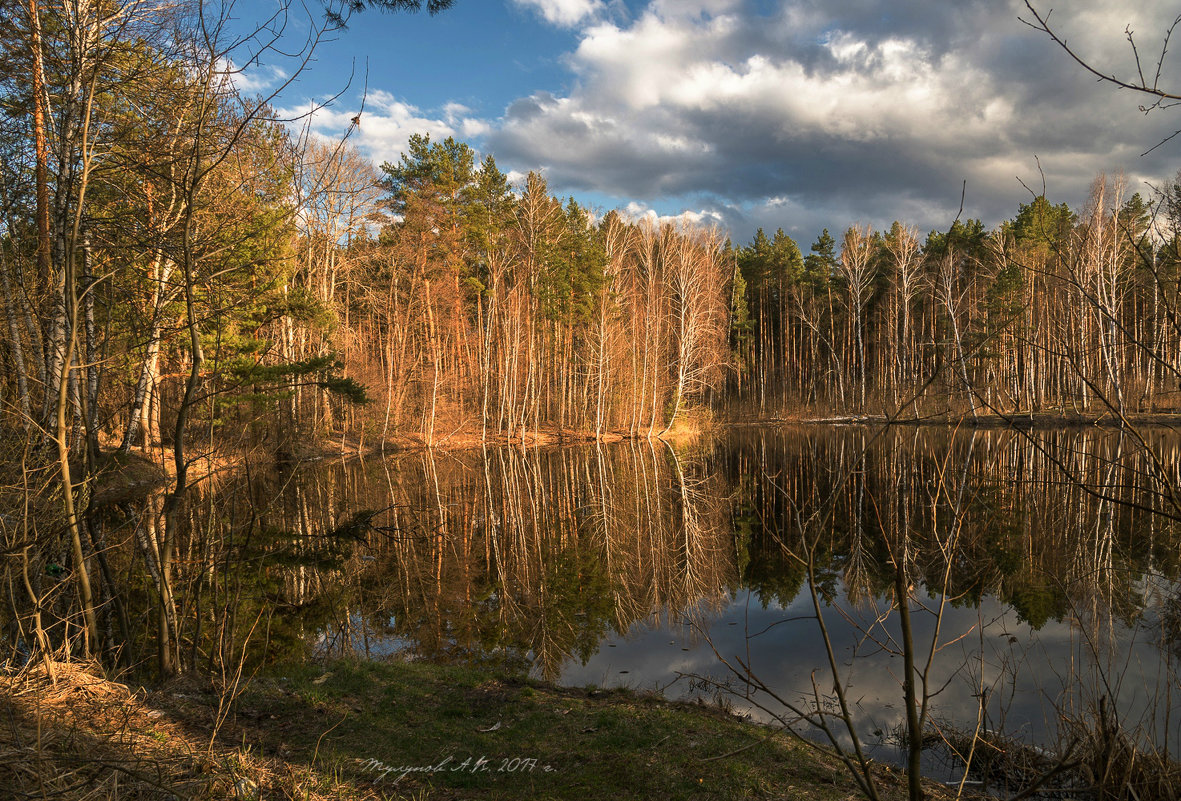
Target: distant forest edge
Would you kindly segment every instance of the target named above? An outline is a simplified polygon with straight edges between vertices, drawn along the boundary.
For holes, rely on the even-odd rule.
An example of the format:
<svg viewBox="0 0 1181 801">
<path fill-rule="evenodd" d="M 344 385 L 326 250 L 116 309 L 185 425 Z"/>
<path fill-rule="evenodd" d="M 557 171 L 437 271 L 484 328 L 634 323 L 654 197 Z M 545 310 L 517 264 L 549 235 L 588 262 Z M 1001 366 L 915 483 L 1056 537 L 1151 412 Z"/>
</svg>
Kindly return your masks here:
<svg viewBox="0 0 1181 801">
<path fill-rule="evenodd" d="M 1151 199 L 1126 194 L 1122 179 L 1099 177 L 1082 210 L 1034 197 L 995 231 L 971 219 L 926 236 L 898 221 L 884 234 L 856 225 L 835 238 L 825 231 L 805 254 L 783 231 L 738 247 L 687 215 L 671 221 L 600 212 L 553 196 L 537 172 L 513 186 L 493 161 L 460 142 L 414 136 L 399 163 L 375 168 L 349 143 L 326 143 L 295 132 L 261 99 L 244 96 L 223 53 L 198 42 L 190 51 L 129 5 L 115 18 L 25 20 L 24 40 L 6 44 L 0 131 L 0 273 L 3 313 L 0 419 L 5 430 L 91 458 L 105 450 L 162 447 L 181 473 L 194 457 L 227 445 L 264 445 L 282 453 L 317 438 L 372 444 L 407 436 L 430 446 L 453 440 L 528 440 L 541 433 L 583 437 L 660 435 L 687 421 L 817 417 L 840 414 L 916 417 L 1022 413 L 1135 414 L 1177 411 L 1180 403 L 1181 188 L 1173 183 Z"/>
<path fill-rule="evenodd" d="M 1046 412 L 1123 415 L 1178 410 L 1179 366 L 1178 291 L 1181 280 L 1181 189 L 1176 182 L 1148 202 L 1138 193 L 1127 196 L 1123 177 L 1098 176 L 1084 208 L 1076 211 L 1038 196 L 1019 206 L 1016 217 L 989 231 L 980 220 L 956 221 L 920 241 L 917 229 L 895 221 L 886 233 L 857 225 L 846 230 L 838 244 L 826 229 L 805 255 L 781 230 L 770 239 L 759 229 L 752 243 L 727 255 L 736 265 L 731 289 L 731 355 L 727 399 L 741 410 L 801 409 L 945 416 Z"/>
<path fill-rule="evenodd" d="M 466 143 L 415 136 L 401 162 L 376 169 L 349 145 L 299 144 L 278 124 L 253 119 L 224 148 L 224 157 L 188 199 L 177 181 L 176 142 L 124 142 L 120 169 L 91 172 L 83 205 L 69 193 L 84 165 L 67 163 L 50 193 L 65 204 L 50 217 L 51 258 L 40 264 L 33 178 L 18 149 L 3 159 L 4 413 L 8 430 L 53 432 L 62 391 L 69 438 L 126 450 L 172 443 L 178 423 L 208 435 L 204 442 L 268 443 L 283 451 L 313 435 L 376 442 L 407 434 L 431 446 L 452 438 L 527 439 L 540 432 L 586 436 L 663 434 L 688 414 L 733 420 L 856 414 L 916 417 L 1045 412 L 1080 414 L 1171 412 L 1178 406 L 1181 186 L 1150 200 L 1125 196 L 1121 179 L 1098 178 L 1084 210 L 1035 198 L 994 231 L 971 219 L 921 238 L 915 228 L 896 221 L 886 233 L 854 225 L 837 241 L 825 230 L 806 254 L 781 230 L 738 247 L 699 222 L 596 214 L 573 199 L 556 199 L 536 172 L 515 190 L 489 155 L 480 162 Z"/>
</svg>

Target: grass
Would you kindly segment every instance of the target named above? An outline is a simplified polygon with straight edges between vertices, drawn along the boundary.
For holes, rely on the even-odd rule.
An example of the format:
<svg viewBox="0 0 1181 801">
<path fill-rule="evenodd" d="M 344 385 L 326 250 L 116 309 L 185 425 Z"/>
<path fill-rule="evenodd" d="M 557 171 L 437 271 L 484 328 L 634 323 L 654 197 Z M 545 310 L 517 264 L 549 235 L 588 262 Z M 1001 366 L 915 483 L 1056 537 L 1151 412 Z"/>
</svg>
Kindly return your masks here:
<svg viewBox="0 0 1181 801">
<path fill-rule="evenodd" d="M 800 746 L 711 709 L 692 708 L 622 691 L 562 690 L 479 669 L 411 663 L 392 664 L 339 662 L 327 667 L 297 665 L 255 682 L 240 704 L 252 719 L 282 721 L 281 725 L 246 726 L 264 750 L 286 751 L 303 759 L 316 758 L 318 771 L 399 797 L 585 799 L 633 797 L 678 799 L 735 798 L 848 797 L 841 773 L 803 753 Z M 742 747 L 747 749 L 734 757 L 724 756 Z"/>
<path fill-rule="evenodd" d="M 340 661 L 283 666 L 253 680 L 212 748 L 208 746 L 218 695 L 195 679 L 183 680 L 151 693 L 135 693 L 76 670 L 59 679 L 57 689 L 38 676 L 8 677 L 1 700 L 15 726 L 0 727 L 0 790 L 40 797 L 40 787 L 87 762 L 86 774 L 53 788 L 54 798 L 102 798 L 449 799 L 854 799 L 858 795 L 839 762 L 772 730 L 748 724 L 720 710 L 616 690 L 565 690 L 489 669 L 424 664 Z M 902 798 L 906 790 L 899 777 L 882 769 L 886 798 Z M 109 793 L 70 794 L 82 787 L 116 787 Z M 37 769 L 29 769 L 29 754 L 41 754 Z M 21 772 L 4 768 L 23 759 Z"/>
</svg>

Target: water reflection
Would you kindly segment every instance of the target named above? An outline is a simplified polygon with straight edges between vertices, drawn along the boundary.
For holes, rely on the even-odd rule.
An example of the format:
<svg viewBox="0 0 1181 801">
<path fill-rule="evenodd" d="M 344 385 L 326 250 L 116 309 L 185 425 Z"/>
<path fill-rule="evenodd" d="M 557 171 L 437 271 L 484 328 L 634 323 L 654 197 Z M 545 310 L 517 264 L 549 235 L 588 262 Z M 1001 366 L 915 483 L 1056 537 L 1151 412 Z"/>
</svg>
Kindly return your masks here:
<svg viewBox="0 0 1181 801">
<path fill-rule="evenodd" d="M 311 583 L 303 569 L 288 574 L 286 603 L 303 609 L 330 586 L 340 615 L 318 631 L 317 644 L 324 651 L 388 652 L 390 636 L 419 657 L 445 661 L 495 653 L 527 660 L 545 678 L 557 678 L 568 660 L 588 661 L 607 634 L 627 632 L 635 623 L 677 625 L 688 609 L 716 615 L 739 585 L 724 478 L 700 459 L 687 460 L 660 442 L 601 447 L 569 448 L 538 453 L 506 449 L 446 456 L 420 454 L 389 462 L 377 461 L 299 471 L 286 494 L 295 502 L 273 510 L 269 523 L 312 537 L 363 537 L 349 569 Z"/>
<path fill-rule="evenodd" d="M 265 531 L 286 532 L 303 559 L 268 567 L 275 591 L 274 641 L 294 649 L 311 641 L 321 652 L 408 653 L 425 659 L 518 659 L 549 680 L 664 688 L 672 694 L 732 690 L 731 701 L 764 719 L 792 717 L 773 696 L 805 709 L 833 704 L 833 680 L 810 596 L 808 563 L 859 736 L 888 750 L 902 723 L 902 634 L 896 612 L 899 594 L 909 597 L 919 670 L 930 656 L 931 726 L 1000 729 L 1035 741 L 1053 743 L 1066 719 L 1082 720 L 1101 702 L 1116 706 L 1144 738 L 1175 749 L 1179 733 L 1169 703 L 1178 646 L 1177 533 L 1178 439 L 1162 431 L 1139 438 L 1112 430 L 954 432 L 914 427 L 878 432 L 856 429 L 752 430 L 682 449 L 648 441 L 528 452 L 506 449 L 305 467 L 254 493 L 266 498 Z M 719 657 L 766 684 L 759 693 L 724 667 Z"/>
</svg>

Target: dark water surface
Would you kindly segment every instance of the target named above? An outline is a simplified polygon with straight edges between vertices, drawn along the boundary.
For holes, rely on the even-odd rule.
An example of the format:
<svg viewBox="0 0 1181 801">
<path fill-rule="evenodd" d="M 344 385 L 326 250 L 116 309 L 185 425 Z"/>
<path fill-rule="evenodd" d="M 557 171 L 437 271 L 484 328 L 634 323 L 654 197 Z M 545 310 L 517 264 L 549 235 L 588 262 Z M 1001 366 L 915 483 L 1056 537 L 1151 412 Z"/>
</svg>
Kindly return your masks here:
<svg viewBox="0 0 1181 801">
<path fill-rule="evenodd" d="M 1172 712 L 1181 644 L 1178 507 L 1170 492 L 1179 485 L 1181 438 L 1162 430 L 1137 436 L 1112 430 L 966 431 L 905 427 L 888 430 L 816 428 L 746 431 L 677 448 L 658 441 L 540 450 L 501 449 L 303 466 L 250 488 L 268 532 L 298 544 L 288 563 L 273 569 L 274 643 L 296 650 L 309 643 L 320 653 L 507 662 L 526 666 L 537 676 L 572 685 L 625 686 L 722 701 L 763 721 L 795 721 L 795 712 L 834 707 L 834 678 L 813 602 L 815 593 L 858 732 L 878 757 L 892 758 L 904 723 L 902 643 L 895 601 L 901 577 L 913 620 L 913 647 L 920 671 L 928 661 L 933 725 L 948 730 L 989 729 L 1052 749 L 1073 725 L 1087 725 L 1098 708 L 1116 709 L 1125 728 L 1145 743 L 1178 753 L 1178 715 Z"/>
</svg>

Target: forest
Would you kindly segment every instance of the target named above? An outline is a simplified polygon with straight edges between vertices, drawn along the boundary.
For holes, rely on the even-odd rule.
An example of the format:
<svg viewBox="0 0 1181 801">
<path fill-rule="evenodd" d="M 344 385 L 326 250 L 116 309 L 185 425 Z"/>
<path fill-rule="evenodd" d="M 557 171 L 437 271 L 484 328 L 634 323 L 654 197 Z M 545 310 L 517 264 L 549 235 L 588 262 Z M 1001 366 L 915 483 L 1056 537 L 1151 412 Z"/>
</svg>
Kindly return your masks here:
<svg viewBox="0 0 1181 801">
<path fill-rule="evenodd" d="M 248 91 L 238 66 L 276 49 L 278 19 L 243 34 L 196 4 L 38 2 L 3 6 L 18 31 L 0 41 L 0 286 L 3 296 L 0 403 L 4 583 L 14 647 L 47 654 L 59 648 L 131 661 L 131 642 L 151 642 L 161 675 L 196 664 L 204 620 L 233 605 L 233 591 L 211 584 L 226 543 L 194 522 L 193 503 L 210 501 L 210 477 L 264 460 L 280 466 L 323 453 L 659 437 L 730 423 L 839 416 L 947 420 L 1045 415 L 1129 418 L 1178 410 L 1181 337 L 1181 184 L 1143 198 L 1119 176 L 1098 176 L 1083 208 L 1032 194 L 997 228 L 961 218 L 925 235 L 904 222 L 821 233 L 807 254 L 782 230 L 740 246 L 692 218 L 633 217 L 553 195 L 538 171 L 512 183 L 493 158 L 460 141 L 415 135 L 399 161 L 375 166 L 349 141 L 364 113 L 335 141 L 312 135 L 306 119 L 284 119 L 274 104 L 286 83 L 262 95 Z M 340 30 L 329 15 L 309 37 L 288 82 L 312 59 L 317 36 Z"/>
<path fill-rule="evenodd" d="M 801 601 L 821 630 L 833 676 L 802 690 L 807 709 L 786 702 L 766 719 L 822 729 L 867 798 L 878 798 L 853 712 L 843 707 L 845 685 L 824 618 L 881 609 L 862 634 L 898 623 L 901 688 L 911 799 L 917 797 L 944 619 L 975 609 L 983 651 L 984 607 L 1000 603 L 1015 631 L 1108 633 L 1147 626 L 1171 669 L 1181 636 L 1176 539 L 1181 513 L 1176 436 L 1153 426 L 1181 412 L 1181 177 L 1140 191 L 1120 174 L 1096 176 L 1082 205 L 1058 202 L 1050 188 L 1014 194 L 1012 216 L 992 226 L 949 209 L 945 228 L 923 232 L 910 222 L 834 224 L 805 248 L 783 231 L 727 232 L 692 213 L 666 217 L 605 209 L 550 190 L 544 171 L 503 172 L 494 156 L 455 138 L 413 134 L 398 161 L 375 164 L 357 142 L 365 108 L 334 138 L 315 133 L 315 108 L 282 112 L 283 94 L 362 10 L 446 10 L 449 0 L 352 0 L 250 23 L 213 4 L 148 0 L 0 1 L 12 30 L 0 38 L 0 653 L 7 667 L 42 669 L 50 682 L 72 662 L 162 685 L 186 673 L 212 683 L 217 699 L 211 746 L 253 671 L 282 660 L 367 657 L 400 640 L 441 663 L 477 656 L 524 660 L 539 678 L 558 682 L 566 665 L 591 661 L 608 638 L 646 627 L 704 627 L 740 600 L 781 614 Z M 936 619 L 925 667 L 916 666 L 910 612 Z M 260 91 L 246 68 L 282 62 L 276 83 Z M 982 683 L 966 702 L 985 727 L 990 701 Z M 843 720 L 856 757 L 825 726 Z M 1165 748 L 1134 746 L 1171 764 Z"/>
<path fill-rule="evenodd" d="M 1176 389 L 1179 196 L 1176 185 L 1147 201 L 1138 193 L 1128 194 L 1123 177 L 1098 176 L 1084 208 L 1075 210 L 1039 195 L 1019 205 L 1015 217 L 990 230 L 979 220 L 954 221 L 947 231 L 932 231 L 923 240 L 916 229 L 896 221 L 883 233 L 866 226 L 849 227 L 838 244 L 826 229 L 803 257 L 797 244 L 780 230 L 771 239 L 759 230 L 750 245 L 737 249 L 733 290 L 731 391 L 727 397 L 745 409 L 772 410 L 787 400 L 792 406 L 885 414 L 1017 415 L 1054 410 L 1065 415 L 1088 413 L 1122 415 L 1176 410 Z"/>
<path fill-rule="evenodd" d="M 277 453 L 313 437 L 362 445 L 407 436 L 429 448 L 453 438 L 519 440 L 546 432 L 581 437 L 666 433 L 689 411 L 727 418 L 805 413 L 960 414 L 1111 410 L 1118 414 L 1170 410 L 1176 402 L 1179 192 L 1171 187 L 1146 201 L 1116 177 L 1099 177 L 1081 210 L 1033 196 L 995 230 L 970 219 L 924 236 L 903 221 L 882 232 L 854 224 L 836 239 L 825 230 L 806 254 L 783 230 L 738 246 L 688 217 L 632 219 L 553 196 L 538 172 L 512 186 L 493 160 L 461 142 L 414 136 L 400 162 L 373 167 L 347 140 L 326 142 L 278 116 L 266 99 L 238 90 L 222 21 L 146 4 L 38 9 L 35 2 L 20 10 L 27 36 L 6 38 L 0 189 L 4 310 L 2 412 L 5 430 L 24 432 L 36 446 L 95 458 L 103 450 L 169 449 L 179 470 L 190 460 L 185 449 L 264 443 Z"/>
</svg>

